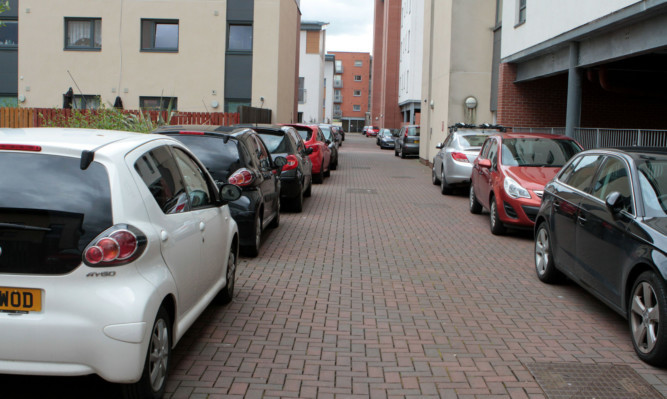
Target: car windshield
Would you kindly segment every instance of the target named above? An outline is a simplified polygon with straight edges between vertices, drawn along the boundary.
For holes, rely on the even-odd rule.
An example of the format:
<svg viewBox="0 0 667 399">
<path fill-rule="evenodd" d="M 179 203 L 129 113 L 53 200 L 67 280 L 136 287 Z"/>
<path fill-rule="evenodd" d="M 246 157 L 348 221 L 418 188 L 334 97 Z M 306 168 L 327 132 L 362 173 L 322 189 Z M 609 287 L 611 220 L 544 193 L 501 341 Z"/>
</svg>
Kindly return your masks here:
<svg viewBox="0 0 667 399">
<path fill-rule="evenodd" d="M 81 264 L 83 250 L 98 235 L 113 225 L 109 177 L 106 168 L 96 161 L 82 171 L 80 158 L 32 153 L 1 152 L 0 157 L 0 170 L 13 172 L 0 174 L 0 247 L 2 251 L 0 258 L 0 270 L 4 273 L 45 274 L 61 274 L 69 272 Z"/>
<path fill-rule="evenodd" d="M 420 136 L 420 127 L 411 127 L 407 128 L 407 135 L 410 136 Z"/>
<path fill-rule="evenodd" d="M 488 136 L 486 135 L 463 135 L 459 137 L 459 144 L 462 149 L 468 149 L 474 147 L 481 147 Z"/>
<path fill-rule="evenodd" d="M 174 135 L 173 137 L 177 139 L 187 146 L 202 162 L 215 180 L 219 182 L 226 182 L 229 175 L 243 166 L 239 153 L 238 147 L 238 141 L 235 139 L 230 139 L 226 142 L 220 137 L 192 135 Z"/>
<path fill-rule="evenodd" d="M 542 138 L 508 138 L 502 140 L 502 148 L 501 163 L 506 166 L 539 167 L 562 167 L 572 156 L 581 151 L 581 149 L 573 140 Z"/>
<path fill-rule="evenodd" d="M 332 133 L 329 127 L 320 127 L 321 130 L 325 138 L 325 139 L 333 141 L 332 137 Z"/>
<path fill-rule="evenodd" d="M 298 132 L 305 142 L 311 139 L 312 135 L 312 131 L 308 129 L 297 129 Z"/>
<path fill-rule="evenodd" d="M 289 146 L 288 139 L 284 136 L 262 133 L 259 134 L 263 141 L 269 152 L 273 154 L 278 154 L 287 153 L 291 152 Z"/>
<path fill-rule="evenodd" d="M 639 174 L 639 183 L 643 199 L 645 211 L 647 217 L 663 217 L 667 216 L 667 199 L 664 198 L 667 193 L 667 175 L 665 171 L 667 168 L 667 160 L 651 160 L 647 159 L 638 162 L 637 167 Z"/>
<path fill-rule="evenodd" d="M 380 133 L 383 136 L 391 136 L 391 130 L 389 129 L 382 129 Z"/>
</svg>

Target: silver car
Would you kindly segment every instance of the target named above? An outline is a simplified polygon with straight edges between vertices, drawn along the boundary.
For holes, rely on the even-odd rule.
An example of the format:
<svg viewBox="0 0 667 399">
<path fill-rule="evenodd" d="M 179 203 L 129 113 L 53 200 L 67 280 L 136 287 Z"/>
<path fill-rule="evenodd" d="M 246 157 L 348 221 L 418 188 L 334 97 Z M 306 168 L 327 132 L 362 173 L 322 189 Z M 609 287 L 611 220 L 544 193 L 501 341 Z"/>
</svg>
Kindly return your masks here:
<svg viewBox="0 0 667 399">
<path fill-rule="evenodd" d="M 441 150 L 435 155 L 433 160 L 432 175 L 432 183 L 436 185 L 440 184 L 442 194 L 451 194 L 454 188 L 458 186 L 464 186 L 470 184 L 473 162 L 480 150 L 482 145 L 489 134 L 497 133 L 500 127 L 486 128 L 470 127 L 460 128 L 457 126 L 451 126 L 449 134 L 444 143 L 438 143 L 436 147 Z"/>
</svg>

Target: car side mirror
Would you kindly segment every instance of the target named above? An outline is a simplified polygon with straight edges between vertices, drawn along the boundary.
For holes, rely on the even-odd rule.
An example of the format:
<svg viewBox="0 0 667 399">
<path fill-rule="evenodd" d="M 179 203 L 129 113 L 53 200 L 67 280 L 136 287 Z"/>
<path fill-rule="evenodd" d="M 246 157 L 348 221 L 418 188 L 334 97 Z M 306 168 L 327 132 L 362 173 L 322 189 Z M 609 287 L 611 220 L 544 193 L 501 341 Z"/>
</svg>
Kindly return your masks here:
<svg viewBox="0 0 667 399">
<path fill-rule="evenodd" d="M 238 186 L 231 184 L 222 184 L 219 189 L 220 197 L 224 204 L 233 201 L 237 200 L 241 197 L 242 193 L 242 189 Z"/>
<path fill-rule="evenodd" d="M 612 214 L 617 214 L 623 209 L 624 205 L 624 198 L 619 192 L 615 191 L 606 196 L 605 201 L 606 205 Z"/>
<path fill-rule="evenodd" d="M 480 159 L 478 162 L 479 167 L 484 168 L 490 169 L 492 166 L 491 160 L 489 159 Z"/>
<path fill-rule="evenodd" d="M 441 143 L 437 143 L 436 148 L 437 149 L 441 149 L 443 148 L 443 144 Z"/>
<path fill-rule="evenodd" d="M 306 148 L 305 153 L 307 155 L 308 155 L 312 154 L 314 150 L 312 149 L 314 148 L 308 147 L 310 148 Z"/>
<path fill-rule="evenodd" d="M 274 165 L 276 169 L 282 169 L 282 167 L 286 165 L 288 162 L 286 158 L 282 156 L 279 156 L 274 159 Z"/>
</svg>

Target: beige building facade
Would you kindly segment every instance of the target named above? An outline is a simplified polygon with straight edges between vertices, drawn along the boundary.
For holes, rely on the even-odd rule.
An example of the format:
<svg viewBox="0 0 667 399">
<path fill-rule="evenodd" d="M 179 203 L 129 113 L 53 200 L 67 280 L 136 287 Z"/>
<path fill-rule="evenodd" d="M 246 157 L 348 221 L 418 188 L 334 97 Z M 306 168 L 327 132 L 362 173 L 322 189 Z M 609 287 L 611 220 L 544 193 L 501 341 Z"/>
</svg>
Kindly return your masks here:
<svg viewBox="0 0 667 399">
<path fill-rule="evenodd" d="M 298 0 L 166 0 L 159 1 L 131 0 L 107 1 L 73 0 L 21 0 L 19 12 L 19 34 L 21 38 L 19 51 L 18 84 L 19 104 L 24 107 L 62 107 L 64 94 L 72 87 L 75 106 L 95 104 L 95 96 L 103 104 L 111 107 L 119 96 L 125 109 L 133 109 L 172 106 L 180 111 L 197 112 L 234 112 L 239 104 L 273 109 L 273 122 L 289 122 L 295 120 L 296 100 L 296 77 L 300 16 Z"/>
<path fill-rule="evenodd" d="M 491 89 L 494 34 L 496 11 L 496 0 L 424 0 L 424 25 L 422 85 L 421 128 L 420 159 L 430 162 L 437 152 L 436 146 L 438 142 L 443 142 L 447 135 L 449 126 L 459 122 L 478 124 L 494 122 L 494 116 L 491 110 Z"/>
</svg>

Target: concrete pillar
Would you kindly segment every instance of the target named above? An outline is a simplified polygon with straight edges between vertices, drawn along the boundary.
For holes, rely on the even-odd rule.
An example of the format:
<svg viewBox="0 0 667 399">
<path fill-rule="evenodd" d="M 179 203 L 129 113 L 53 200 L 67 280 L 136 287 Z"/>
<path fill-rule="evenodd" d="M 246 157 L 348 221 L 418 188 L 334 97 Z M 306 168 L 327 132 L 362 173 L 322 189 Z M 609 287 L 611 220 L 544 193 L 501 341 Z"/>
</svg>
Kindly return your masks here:
<svg viewBox="0 0 667 399">
<path fill-rule="evenodd" d="M 582 90 L 581 81 L 582 71 L 578 69 L 579 55 L 579 43 L 575 42 L 570 43 L 569 60 L 568 83 L 567 99 L 566 120 L 565 131 L 567 136 L 574 137 L 574 129 L 580 126 L 581 116 Z"/>
</svg>

